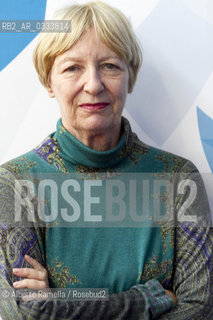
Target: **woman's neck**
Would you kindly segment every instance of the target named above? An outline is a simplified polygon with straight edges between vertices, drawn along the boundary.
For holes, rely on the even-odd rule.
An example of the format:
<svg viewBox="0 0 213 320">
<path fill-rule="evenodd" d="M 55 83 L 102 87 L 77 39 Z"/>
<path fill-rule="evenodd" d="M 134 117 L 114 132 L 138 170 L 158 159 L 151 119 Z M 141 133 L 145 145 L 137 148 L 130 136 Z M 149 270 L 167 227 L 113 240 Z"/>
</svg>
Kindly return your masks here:
<svg viewBox="0 0 213 320">
<path fill-rule="evenodd" d="M 85 145 L 90 148 L 97 151 L 105 151 L 113 149 L 118 143 L 118 142 L 120 138 L 120 127 L 119 127 L 115 130 L 111 130 L 111 132 L 103 132 L 91 131 L 85 130 L 87 131 L 80 131 L 70 130 L 66 128 L 73 136 Z"/>
</svg>

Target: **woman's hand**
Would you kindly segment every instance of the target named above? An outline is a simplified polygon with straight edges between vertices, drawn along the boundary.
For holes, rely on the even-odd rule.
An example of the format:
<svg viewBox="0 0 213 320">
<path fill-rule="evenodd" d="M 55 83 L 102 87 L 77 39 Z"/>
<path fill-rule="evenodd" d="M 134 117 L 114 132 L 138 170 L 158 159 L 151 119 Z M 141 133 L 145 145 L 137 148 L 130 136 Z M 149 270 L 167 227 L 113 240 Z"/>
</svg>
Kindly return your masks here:
<svg viewBox="0 0 213 320">
<path fill-rule="evenodd" d="M 165 289 L 165 293 L 171 298 L 172 298 L 176 306 L 177 302 L 177 299 L 174 293 L 170 291 Z"/>
<path fill-rule="evenodd" d="M 22 289 L 26 288 L 33 289 L 41 290 L 42 289 L 49 288 L 48 278 L 48 274 L 46 269 L 39 263 L 34 259 L 27 255 L 24 256 L 25 260 L 34 268 L 14 268 L 13 271 L 14 275 L 25 279 L 17 281 L 13 283 L 13 287 L 18 289 Z"/>
</svg>

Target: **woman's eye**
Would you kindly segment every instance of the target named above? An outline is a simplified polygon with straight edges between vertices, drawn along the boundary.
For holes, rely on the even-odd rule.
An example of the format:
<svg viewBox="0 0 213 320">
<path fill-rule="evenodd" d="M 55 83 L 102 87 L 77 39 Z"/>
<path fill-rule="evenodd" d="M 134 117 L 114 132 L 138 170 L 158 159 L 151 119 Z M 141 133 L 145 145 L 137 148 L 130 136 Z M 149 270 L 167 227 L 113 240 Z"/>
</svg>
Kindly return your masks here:
<svg viewBox="0 0 213 320">
<path fill-rule="evenodd" d="M 66 71 L 71 71 L 72 72 L 77 70 L 79 68 L 76 66 L 71 66 L 67 68 Z"/>
<path fill-rule="evenodd" d="M 109 63 L 107 63 L 106 65 L 105 63 L 105 68 L 111 70 L 113 69 L 117 69 L 117 66 L 113 64 Z"/>
</svg>

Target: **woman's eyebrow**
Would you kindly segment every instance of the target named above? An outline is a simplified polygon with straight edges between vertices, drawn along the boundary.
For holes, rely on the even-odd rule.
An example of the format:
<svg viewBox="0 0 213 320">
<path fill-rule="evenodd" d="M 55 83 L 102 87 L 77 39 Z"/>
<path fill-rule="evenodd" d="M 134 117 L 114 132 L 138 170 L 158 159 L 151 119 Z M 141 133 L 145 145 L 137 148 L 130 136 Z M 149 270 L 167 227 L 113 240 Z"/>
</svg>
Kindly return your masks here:
<svg viewBox="0 0 213 320">
<path fill-rule="evenodd" d="M 121 60 L 118 56 L 114 55 L 106 55 L 108 56 L 104 56 L 99 60 L 106 60 L 110 59 Z"/>
<path fill-rule="evenodd" d="M 74 56 L 73 57 L 71 56 L 67 57 L 64 57 L 59 60 L 60 63 L 73 62 L 83 62 L 84 60 L 85 59 L 80 57 Z M 114 55 L 105 55 L 107 56 L 100 57 L 100 59 L 98 60 L 102 61 L 110 59 L 120 60 L 120 58 L 118 56 Z"/>
<path fill-rule="evenodd" d="M 62 63 L 71 62 L 72 61 L 77 62 L 81 62 L 84 60 L 82 58 L 78 57 L 63 57 L 65 58 L 61 58 L 61 60 L 58 60 Z"/>
</svg>

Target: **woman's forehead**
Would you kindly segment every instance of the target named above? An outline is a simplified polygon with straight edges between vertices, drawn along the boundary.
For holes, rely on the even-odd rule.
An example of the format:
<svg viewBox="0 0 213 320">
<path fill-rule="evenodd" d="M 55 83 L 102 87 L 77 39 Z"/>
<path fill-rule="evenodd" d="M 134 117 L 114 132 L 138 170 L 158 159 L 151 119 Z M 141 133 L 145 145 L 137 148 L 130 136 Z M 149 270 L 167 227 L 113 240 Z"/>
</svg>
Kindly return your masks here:
<svg viewBox="0 0 213 320">
<path fill-rule="evenodd" d="M 99 36 L 92 32 L 88 31 L 80 37 L 80 39 L 70 48 L 63 53 L 56 57 L 57 61 L 61 63 L 65 63 L 71 61 L 77 61 L 75 62 L 83 61 L 91 57 L 96 57 L 103 60 L 110 59 L 116 59 L 121 60 L 119 56 L 102 41 Z"/>
</svg>

